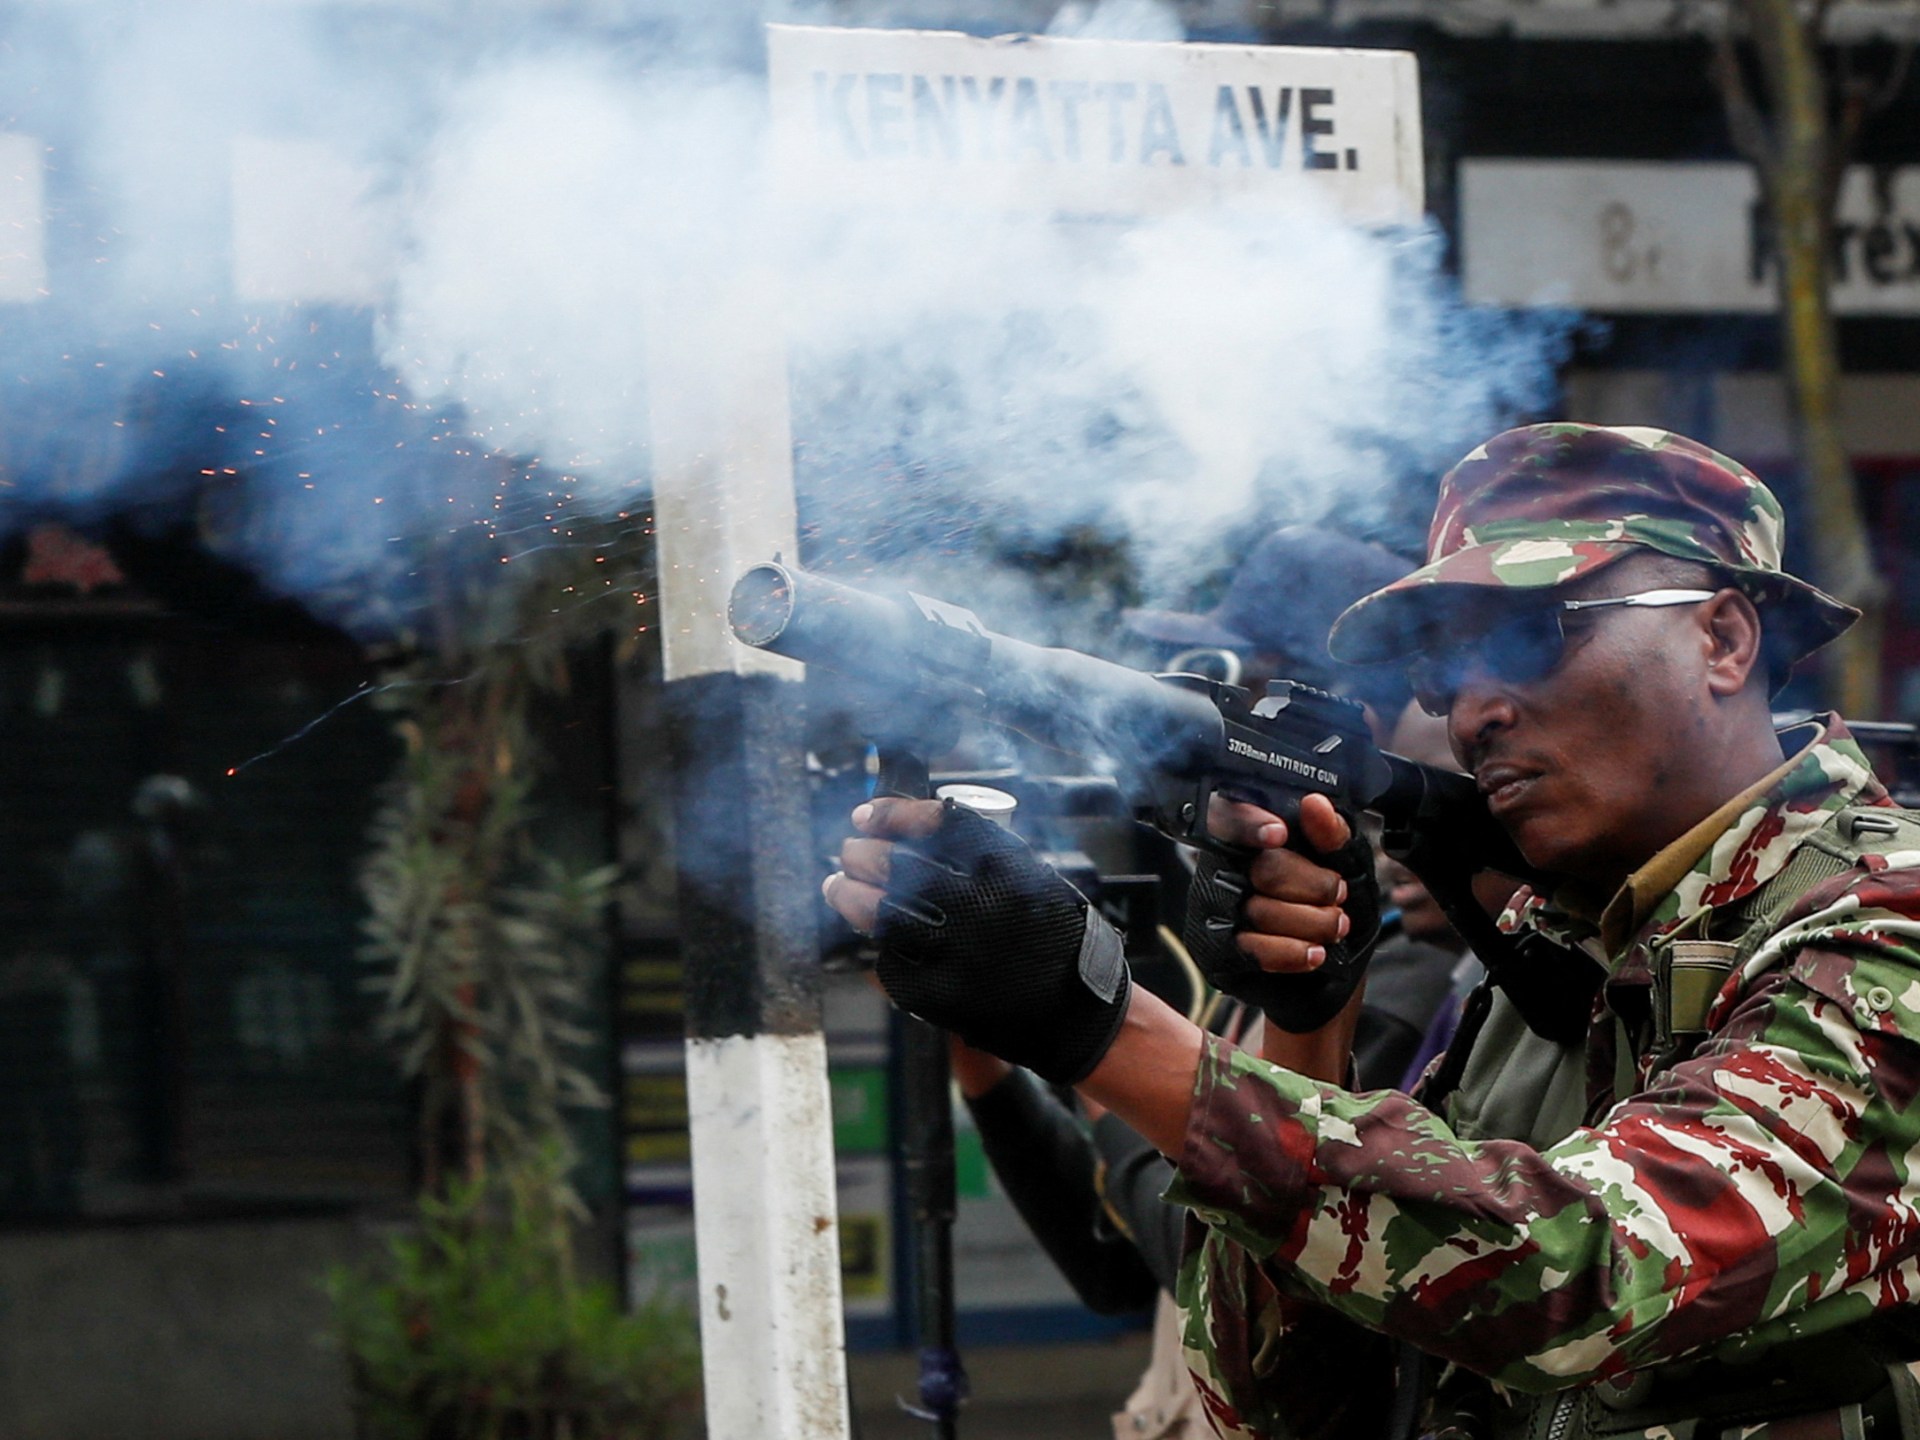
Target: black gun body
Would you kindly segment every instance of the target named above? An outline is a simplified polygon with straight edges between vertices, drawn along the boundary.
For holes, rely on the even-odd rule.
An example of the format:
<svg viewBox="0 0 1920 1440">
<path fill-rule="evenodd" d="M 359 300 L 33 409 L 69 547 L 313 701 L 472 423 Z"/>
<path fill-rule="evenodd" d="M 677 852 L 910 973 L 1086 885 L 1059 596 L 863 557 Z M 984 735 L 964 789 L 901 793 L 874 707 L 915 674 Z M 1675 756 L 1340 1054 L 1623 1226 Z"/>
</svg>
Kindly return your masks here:
<svg viewBox="0 0 1920 1440">
<path fill-rule="evenodd" d="M 1492 867 L 1523 873 L 1504 836 L 1488 819 L 1470 780 L 1382 752 L 1373 742 L 1358 704 L 1291 682 L 1278 682 L 1263 697 L 1196 677 L 1150 675 L 1068 649 L 1039 646 L 992 632 L 962 608 L 919 595 L 893 600 L 792 567 L 769 563 L 750 568 L 736 584 L 728 613 L 741 641 L 868 682 L 876 713 L 895 710 L 900 740 L 924 729 L 932 717 L 967 709 L 1045 745 L 1108 765 L 1131 794 L 1149 804 L 1154 825 L 1178 841 L 1221 849 L 1206 831 L 1207 805 L 1214 792 L 1249 801 L 1291 820 L 1306 795 L 1324 794 L 1343 812 L 1372 810 L 1385 818 L 1389 834 L 1432 827 L 1444 814 L 1477 816 L 1475 844 L 1494 847 Z"/>
</svg>

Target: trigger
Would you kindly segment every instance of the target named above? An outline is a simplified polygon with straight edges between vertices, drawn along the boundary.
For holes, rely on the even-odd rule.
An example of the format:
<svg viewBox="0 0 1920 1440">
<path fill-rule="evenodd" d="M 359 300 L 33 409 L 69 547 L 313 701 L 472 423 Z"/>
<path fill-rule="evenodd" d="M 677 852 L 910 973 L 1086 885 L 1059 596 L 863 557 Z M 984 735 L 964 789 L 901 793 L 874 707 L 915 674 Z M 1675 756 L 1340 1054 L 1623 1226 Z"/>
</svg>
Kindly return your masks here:
<svg viewBox="0 0 1920 1440">
<path fill-rule="evenodd" d="M 1300 798 L 1296 792 L 1284 790 L 1272 795 L 1262 792 L 1223 784 L 1215 792 L 1229 800 L 1254 806 L 1269 812 L 1287 824 L 1290 830 L 1295 828 L 1298 819 Z"/>
</svg>

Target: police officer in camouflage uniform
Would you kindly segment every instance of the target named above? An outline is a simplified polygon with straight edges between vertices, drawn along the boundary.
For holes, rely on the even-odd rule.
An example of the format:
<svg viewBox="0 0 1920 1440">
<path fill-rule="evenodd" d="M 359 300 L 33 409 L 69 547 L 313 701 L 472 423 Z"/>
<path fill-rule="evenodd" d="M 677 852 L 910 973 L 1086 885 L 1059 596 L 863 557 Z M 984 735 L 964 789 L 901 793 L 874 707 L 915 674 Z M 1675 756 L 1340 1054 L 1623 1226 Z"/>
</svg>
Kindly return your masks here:
<svg viewBox="0 0 1920 1440">
<path fill-rule="evenodd" d="M 1517 893 L 1499 921 L 1510 947 L 1417 1096 L 1343 1089 L 1356 998 L 1328 992 L 1329 958 L 1368 935 L 1377 901 L 1346 818 L 1310 798 L 1296 828 L 1242 805 L 1221 808 L 1214 829 L 1258 853 L 1199 887 L 1189 938 L 1217 984 L 1263 1007 L 1271 1023 L 1258 1056 L 1205 1035 L 1114 974 L 1100 919 L 1003 832 L 930 802 L 880 801 L 860 812 L 828 900 L 882 940 L 881 979 L 898 1003 L 1110 1106 L 1177 1163 L 1173 1197 L 1195 1216 L 1180 1288 L 1188 1356 L 1216 1429 L 1225 1436 L 1643 1437 L 1647 1440 L 1920 1440 L 1912 1303 L 1920 1284 L 1920 819 L 1894 808 L 1837 717 L 1777 735 L 1767 702 L 1793 663 L 1844 630 L 1854 612 L 1781 569 L 1782 517 L 1773 495 L 1737 462 L 1663 431 L 1551 423 L 1506 432 L 1473 451 L 1442 483 L 1425 567 L 1348 609 L 1330 643 L 1344 660 L 1405 662 L 1423 704 L 1447 717 L 1455 753 L 1543 883 Z"/>
</svg>

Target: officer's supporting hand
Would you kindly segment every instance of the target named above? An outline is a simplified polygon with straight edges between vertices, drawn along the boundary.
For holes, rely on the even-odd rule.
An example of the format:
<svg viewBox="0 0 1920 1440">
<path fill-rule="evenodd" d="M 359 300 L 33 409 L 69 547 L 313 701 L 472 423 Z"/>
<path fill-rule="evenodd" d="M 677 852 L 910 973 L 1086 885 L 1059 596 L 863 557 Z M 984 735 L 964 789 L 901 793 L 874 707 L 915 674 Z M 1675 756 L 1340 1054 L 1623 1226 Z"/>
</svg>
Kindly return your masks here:
<svg viewBox="0 0 1920 1440">
<path fill-rule="evenodd" d="M 881 797 L 853 812 L 858 836 L 842 845 L 842 870 L 822 887 L 828 901 L 847 921 L 881 942 L 877 975 L 891 998 L 904 1009 L 960 1035 L 969 1044 L 1026 1067 L 1057 1083 L 1073 1084 L 1086 1076 L 1110 1047 L 1128 1009 L 1130 984 L 1120 936 L 1071 886 L 1038 860 L 1024 842 L 961 805 Z"/>
<path fill-rule="evenodd" d="M 1275 1026 L 1298 1035 L 1318 1030 L 1338 1015 L 1360 984 L 1380 927 L 1379 898 L 1371 848 L 1324 796 L 1312 795 L 1303 800 L 1298 823 L 1311 854 L 1288 848 L 1289 828 L 1279 817 L 1249 804 L 1216 800 L 1208 825 L 1216 837 L 1257 852 L 1244 870 L 1209 853 L 1202 856 L 1190 891 L 1185 942 L 1202 971 L 1219 990 L 1260 1008 Z"/>
</svg>

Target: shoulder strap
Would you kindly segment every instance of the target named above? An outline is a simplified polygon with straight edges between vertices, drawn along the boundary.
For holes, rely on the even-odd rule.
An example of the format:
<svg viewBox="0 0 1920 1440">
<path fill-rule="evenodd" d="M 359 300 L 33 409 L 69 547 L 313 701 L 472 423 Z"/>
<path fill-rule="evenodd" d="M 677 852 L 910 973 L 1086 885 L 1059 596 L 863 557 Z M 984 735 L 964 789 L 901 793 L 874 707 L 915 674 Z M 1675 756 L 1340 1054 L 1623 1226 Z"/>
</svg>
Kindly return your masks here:
<svg viewBox="0 0 1920 1440">
<path fill-rule="evenodd" d="M 1658 981 L 1664 993 L 1658 1012 L 1665 1016 L 1667 1041 L 1681 1046 L 1704 1035 L 1705 1016 L 1729 973 L 1745 963 L 1777 929 L 1789 909 L 1810 889 L 1853 868 L 1864 854 L 1920 848 L 1920 811 L 1866 805 L 1836 812 L 1829 823 L 1802 841 L 1780 871 L 1743 899 L 1705 917 L 1704 927 L 1687 927 L 1669 938 L 1667 960 Z"/>
<path fill-rule="evenodd" d="M 1864 854 L 1920 849 L 1920 812 L 1893 807 L 1863 806 L 1837 811 L 1831 821 L 1802 842 L 1779 873 L 1728 911 L 1739 928 L 1739 962 L 1745 962 L 1775 930 L 1789 909 L 1809 889 L 1853 868 Z"/>
</svg>

